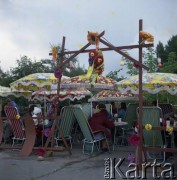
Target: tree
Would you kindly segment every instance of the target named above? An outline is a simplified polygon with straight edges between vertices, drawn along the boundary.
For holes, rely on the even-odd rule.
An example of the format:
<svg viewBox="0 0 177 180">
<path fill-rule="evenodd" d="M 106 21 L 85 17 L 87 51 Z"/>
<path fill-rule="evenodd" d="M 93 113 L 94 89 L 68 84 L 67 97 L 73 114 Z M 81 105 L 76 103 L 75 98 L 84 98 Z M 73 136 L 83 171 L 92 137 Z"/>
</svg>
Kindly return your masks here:
<svg viewBox="0 0 177 180">
<path fill-rule="evenodd" d="M 122 58 L 122 61 L 125 61 L 126 62 L 125 65 L 127 68 L 127 74 L 132 75 L 137 75 L 138 73 L 138 69 L 134 66 L 133 62 L 132 62 L 128 59 L 126 57 L 122 56 L 121 60 Z M 126 51 L 124 52 L 128 55 L 130 54 Z"/>
<path fill-rule="evenodd" d="M 116 82 L 117 80 L 117 82 L 122 80 L 125 79 L 123 76 L 119 77 L 119 72 L 123 69 L 119 69 L 119 70 L 112 71 L 107 74 L 106 77 L 108 77 L 115 80 Z"/>
<path fill-rule="evenodd" d="M 173 36 L 172 36 L 167 43 L 167 46 L 166 44 L 165 49 L 168 56 L 170 52 L 175 52 L 177 55 L 177 35 Z"/>
<path fill-rule="evenodd" d="M 143 51 L 144 64 L 149 68 L 149 72 L 148 70 L 149 73 L 156 72 L 158 69 L 157 62 L 157 58 L 155 57 L 156 55 L 155 50 L 152 48 L 147 48 L 147 50 L 145 51 Z"/>
<path fill-rule="evenodd" d="M 161 60 L 162 64 L 166 62 L 167 62 L 167 56 L 164 46 L 162 42 L 159 42 L 159 44 L 157 44 L 156 49 L 156 53 L 157 57 L 161 58 Z"/>
<path fill-rule="evenodd" d="M 168 55 L 168 62 L 173 63 L 176 61 L 177 61 L 177 59 L 176 52 L 170 52 Z"/>
<path fill-rule="evenodd" d="M 65 68 L 63 73 L 65 76 L 72 77 L 85 74 L 87 73 L 87 71 L 84 66 L 82 68 L 78 62 L 77 66 L 76 64 L 71 68 Z"/>
</svg>

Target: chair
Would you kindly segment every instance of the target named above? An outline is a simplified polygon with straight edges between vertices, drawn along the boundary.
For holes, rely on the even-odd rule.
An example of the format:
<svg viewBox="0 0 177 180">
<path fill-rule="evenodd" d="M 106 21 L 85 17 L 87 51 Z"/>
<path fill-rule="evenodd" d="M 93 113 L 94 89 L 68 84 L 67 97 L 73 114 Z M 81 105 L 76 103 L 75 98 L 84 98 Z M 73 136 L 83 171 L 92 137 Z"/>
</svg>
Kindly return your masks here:
<svg viewBox="0 0 177 180">
<path fill-rule="evenodd" d="M 105 104 L 106 108 L 106 110 L 112 115 L 110 116 L 114 115 L 112 113 L 112 105 L 110 104 Z"/>
<path fill-rule="evenodd" d="M 163 103 L 165 104 L 159 104 L 160 109 L 161 107 L 163 117 L 165 118 L 169 116 L 170 115 L 174 115 L 174 110 L 172 105 L 167 103 Z"/>
<path fill-rule="evenodd" d="M 89 119 L 91 115 L 91 104 L 89 103 L 86 103 L 82 104 L 82 109 L 87 119 Z"/>
<path fill-rule="evenodd" d="M 155 130 L 150 130 L 148 131 L 144 129 L 143 132 L 143 136 L 144 146 L 147 147 L 158 147 L 165 148 L 165 131 Z M 155 106 L 151 107 L 143 107 L 142 112 L 142 123 L 144 127 L 146 124 L 150 124 L 153 126 L 161 127 L 160 119 L 162 116 L 162 112 L 160 108 L 158 107 L 154 107 Z M 162 154 L 158 152 L 157 153 L 153 152 L 149 152 L 147 153 L 150 159 L 160 159 L 162 158 Z M 163 160 L 162 164 L 165 160 L 165 151 L 163 154 Z M 138 112 L 138 107 L 137 110 Z"/>
<path fill-rule="evenodd" d="M 13 141 L 12 146 L 14 146 L 16 140 L 17 141 L 22 141 L 22 144 L 25 140 L 25 132 L 23 124 L 21 120 L 20 119 L 16 119 L 16 115 L 18 115 L 18 111 L 16 107 L 9 106 L 5 106 L 4 109 L 7 117 L 10 121 L 10 125 L 12 129 L 13 133 L 13 137 L 12 139 Z"/>
<path fill-rule="evenodd" d="M 93 153 L 95 145 L 94 147 L 95 143 L 97 145 L 97 149 L 99 152 L 100 147 L 100 143 L 102 140 L 106 140 L 107 145 L 109 150 L 110 151 L 109 147 L 108 142 L 105 135 L 101 130 L 97 132 L 92 132 L 91 128 L 90 128 L 89 124 L 85 115 L 80 107 L 74 107 L 73 110 L 78 123 L 80 127 L 84 137 L 83 142 L 83 153 L 85 154 L 89 154 Z M 91 143 L 91 152 L 89 153 L 86 153 L 86 151 L 88 152 L 90 149 L 88 151 L 87 148 L 90 147 L 86 145 L 90 145 Z M 99 147 L 98 145 L 99 143 Z"/>
<path fill-rule="evenodd" d="M 134 103 L 129 103 L 127 107 L 127 108 L 125 116 L 125 120 L 123 121 L 127 122 L 127 125 L 126 125 L 122 127 L 121 126 L 122 131 L 122 135 L 118 138 L 121 139 L 121 145 L 123 144 L 127 145 L 128 143 L 127 136 L 128 136 L 134 133 L 134 128 L 133 126 L 137 119 L 137 115 L 136 110 L 139 105 L 140 104 Z"/>
<path fill-rule="evenodd" d="M 75 115 L 74 117 L 73 107 L 66 106 L 62 108 L 60 116 L 61 116 L 61 117 L 59 121 L 59 126 L 61 129 L 64 137 L 69 140 L 71 149 L 72 149 L 72 139 L 71 135 L 73 126 L 75 121 Z M 57 137 L 55 138 L 56 142 L 57 146 L 58 145 L 58 141 L 62 141 L 62 139 L 60 137 L 59 133 L 57 133 Z"/>
</svg>

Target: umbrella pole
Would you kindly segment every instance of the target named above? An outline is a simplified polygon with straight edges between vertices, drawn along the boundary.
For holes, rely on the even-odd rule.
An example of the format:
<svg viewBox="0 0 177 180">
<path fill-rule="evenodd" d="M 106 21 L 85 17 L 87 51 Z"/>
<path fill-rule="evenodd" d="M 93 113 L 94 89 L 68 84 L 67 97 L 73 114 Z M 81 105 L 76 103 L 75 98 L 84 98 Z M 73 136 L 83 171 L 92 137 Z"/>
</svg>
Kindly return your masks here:
<svg viewBox="0 0 177 180">
<path fill-rule="evenodd" d="M 91 101 L 91 118 L 93 114 L 93 108 L 92 99 Z"/>
<path fill-rule="evenodd" d="M 158 92 L 157 95 L 157 106 L 156 104 L 157 108 L 159 105 L 158 96 Z"/>
<path fill-rule="evenodd" d="M 167 92 L 167 103 L 169 103 L 169 97 Z"/>
</svg>

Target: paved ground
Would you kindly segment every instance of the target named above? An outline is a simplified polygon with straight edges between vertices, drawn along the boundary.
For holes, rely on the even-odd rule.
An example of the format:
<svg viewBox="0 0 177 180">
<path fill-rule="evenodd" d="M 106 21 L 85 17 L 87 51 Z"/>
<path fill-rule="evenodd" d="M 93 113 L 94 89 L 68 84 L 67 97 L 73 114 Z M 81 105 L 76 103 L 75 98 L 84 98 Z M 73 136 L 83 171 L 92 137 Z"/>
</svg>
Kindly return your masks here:
<svg viewBox="0 0 177 180">
<path fill-rule="evenodd" d="M 126 146 L 122 147 L 116 147 L 115 152 L 107 153 L 109 152 L 101 153 L 95 153 L 91 156 L 85 155 L 82 154 L 82 147 L 77 145 L 78 146 L 73 146 L 72 154 L 71 156 L 66 152 L 54 152 L 53 157 L 48 157 L 43 161 L 37 161 L 37 157 L 34 152 L 30 157 L 21 157 L 18 151 L 6 150 L 0 151 L 0 180 L 38 180 L 36 179 L 43 180 L 56 180 L 60 179 L 69 180 L 102 180 L 106 174 L 105 170 L 106 170 L 105 159 L 112 158 L 116 158 L 116 164 L 119 158 L 126 158 L 120 167 L 123 173 L 118 170 L 118 171 L 122 176 L 122 178 L 120 176 L 116 171 L 114 176 L 112 172 L 112 178 L 115 177 L 115 179 L 122 179 L 123 175 L 127 171 L 134 168 L 128 167 L 128 162 L 127 160 L 128 154 L 133 152 L 135 150 L 131 147 Z M 148 169 L 146 176 L 149 179 L 153 179 L 151 169 Z M 177 170 L 177 165 L 175 160 L 170 160 L 174 165 L 176 172 Z M 158 169 L 159 176 L 162 170 Z M 108 172 L 109 167 L 107 171 Z"/>
</svg>

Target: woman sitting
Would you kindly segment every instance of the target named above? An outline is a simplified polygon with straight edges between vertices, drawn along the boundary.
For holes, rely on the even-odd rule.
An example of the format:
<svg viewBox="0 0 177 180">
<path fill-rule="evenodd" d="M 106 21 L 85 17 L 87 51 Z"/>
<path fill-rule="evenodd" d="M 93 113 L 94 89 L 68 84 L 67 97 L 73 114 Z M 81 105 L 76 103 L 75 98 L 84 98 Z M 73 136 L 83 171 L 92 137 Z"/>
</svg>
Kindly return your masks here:
<svg viewBox="0 0 177 180">
<path fill-rule="evenodd" d="M 111 129 L 115 128 L 114 127 L 114 125 L 113 121 L 111 121 L 108 117 L 109 113 L 107 112 L 106 107 L 104 104 L 99 104 L 97 107 L 97 112 L 94 114 L 93 115 L 88 121 L 93 132 L 96 131 L 101 131 L 99 130 L 103 131 L 108 139 L 111 139 L 112 135 L 111 134 Z M 103 144 L 103 150 L 107 149 L 106 141 L 104 141 Z"/>
</svg>

